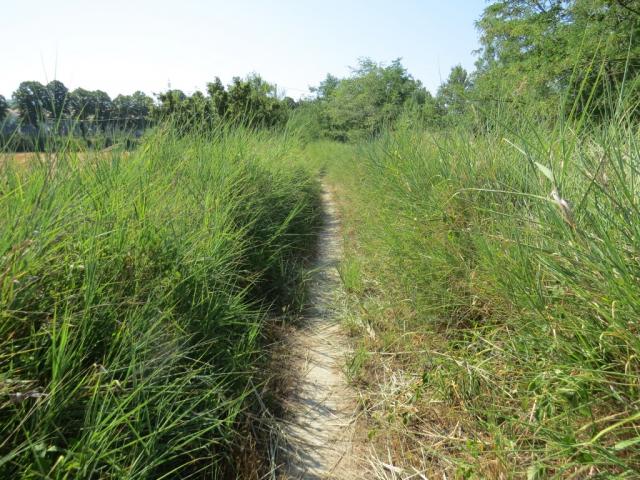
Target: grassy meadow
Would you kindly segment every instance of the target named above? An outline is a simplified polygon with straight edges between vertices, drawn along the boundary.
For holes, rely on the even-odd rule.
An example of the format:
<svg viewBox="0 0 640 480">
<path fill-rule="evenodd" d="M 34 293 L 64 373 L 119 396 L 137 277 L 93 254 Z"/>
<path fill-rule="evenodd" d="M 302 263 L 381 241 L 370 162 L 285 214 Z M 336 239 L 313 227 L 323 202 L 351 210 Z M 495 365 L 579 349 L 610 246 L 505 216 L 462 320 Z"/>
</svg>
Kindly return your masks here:
<svg viewBox="0 0 640 480">
<path fill-rule="evenodd" d="M 367 480 L 446 480 L 639 479 L 640 470 L 640 0 L 486 0 L 476 20 L 463 27 L 471 2 L 384 2 L 374 8 L 304 4 L 267 16 L 260 9 L 212 6 L 207 18 L 205 2 L 148 12 L 133 22 L 132 7 L 115 22 L 77 22 L 69 29 L 59 25 L 75 18 L 64 8 L 54 30 L 75 35 L 66 45 L 75 45 L 82 24 L 102 33 L 112 49 L 116 22 L 133 29 L 129 46 L 162 30 L 191 29 L 155 55 L 126 47 L 100 61 L 108 72 L 121 72 L 109 63 L 136 54 L 135 65 L 152 65 L 200 90 L 168 89 L 151 95 L 140 90 L 159 84 L 134 74 L 103 88 L 132 88 L 112 98 L 104 90 L 70 89 L 60 80 L 24 79 L 0 105 L 0 480 L 280 478 L 277 463 L 287 441 L 273 421 L 288 407 L 282 397 L 295 390 L 290 344 L 281 341 L 304 308 L 308 275 L 321 225 L 321 181 L 335 194 L 345 247 L 339 270 L 345 295 L 335 295 L 354 347 L 343 368 L 359 400 L 353 456 L 344 460 Z M 382 62 L 362 56 L 346 71 L 343 54 L 362 44 L 374 52 L 405 52 L 421 79 L 409 72 L 400 57 Z M 441 54 L 449 72 L 434 85 L 436 50 L 461 46 L 473 28 L 477 36 L 472 58 Z M 230 77 L 228 69 L 264 64 L 269 59 L 276 84 L 255 73 Z M 320 65 L 347 73 L 305 80 L 309 92 L 283 85 L 301 85 L 298 74 L 314 75 Z M 30 15 L 14 15 L 15 35 L 42 30 L 21 25 Z M 310 19 L 323 26 L 324 17 L 347 35 L 307 27 Z M 204 78 L 219 55 L 221 77 Z M 335 408 L 330 392 L 314 409 Z M 224 42 L 208 37 L 232 27 Z M 171 24 L 155 21 L 158 13 L 171 15 Z M 85 64 L 61 68 L 60 72 L 86 70 Z"/>
<path fill-rule="evenodd" d="M 6 161 L 0 165 L 0 340 L 0 478 L 111 479 L 212 478 L 241 476 L 243 451 L 252 448 L 252 434 L 244 425 L 259 399 L 257 393 L 265 379 L 265 326 L 272 313 L 298 309 L 302 300 L 302 265 L 312 249 L 318 223 L 317 184 L 307 173 L 291 164 L 299 145 L 287 134 L 221 127 L 205 134 L 176 135 L 175 128 L 163 127 L 151 132 L 135 151 L 79 152 L 68 148 L 26 163 Z"/>
<path fill-rule="evenodd" d="M 434 132 L 406 123 L 372 141 L 353 145 L 325 142 L 309 146 L 306 160 L 317 168 L 324 168 L 337 186 L 342 205 L 346 251 L 341 274 L 351 305 L 344 320 L 353 332 L 356 348 L 347 369 L 361 396 L 363 427 L 371 443 L 367 452 L 372 478 L 518 478 L 636 478 L 640 473 L 640 344 L 637 318 L 640 301 L 640 245 L 638 238 L 640 147 L 637 126 L 623 118 L 593 127 L 564 121 L 552 128 L 524 120 L 481 133 L 463 128 Z"/>
</svg>

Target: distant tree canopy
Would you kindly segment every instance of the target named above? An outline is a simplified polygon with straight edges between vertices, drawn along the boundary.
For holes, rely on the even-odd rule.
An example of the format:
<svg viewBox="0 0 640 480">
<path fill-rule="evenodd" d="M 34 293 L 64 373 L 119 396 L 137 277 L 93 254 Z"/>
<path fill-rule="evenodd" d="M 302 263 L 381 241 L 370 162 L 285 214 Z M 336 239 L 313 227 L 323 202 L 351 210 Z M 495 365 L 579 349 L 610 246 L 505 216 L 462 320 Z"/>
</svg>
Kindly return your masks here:
<svg viewBox="0 0 640 480">
<path fill-rule="evenodd" d="M 211 127 L 222 121 L 258 128 L 273 128 L 285 125 L 291 118 L 305 126 L 308 136 L 350 141 L 374 136 L 399 120 L 417 122 L 437 128 L 491 118 L 484 113 L 495 104 L 512 115 L 529 105 L 542 117 L 556 114 L 558 105 L 565 105 L 565 116 L 587 111 L 600 118 L 618 105 L 617 99 L 637 98 L 640 91 L 640 0 L 495 0 L 488 5 L 476 25 L 481 35 L 475 72 L 468 72 L 460 65 L 455 66 L 434 95 L 410 74 L 399 58 L 386 65 L 364 57 L 345 79 L 330 74 L 311 90 L 311 97 L 298 101 L 280 95 L 276 87 L 257 74 L 234 78 L 226 87 L 218 77 L 206 85 L 206 91 L 188 95 L 180 90 L 170 89 L 152 98 L 140 91 L 112 99 L 103 91 L 91 91 L 79 88 L 70 93 L 62 82 L 55 80 L 46 85 L 33 81 L 22 82 L 14 93 L 12 105 L 19 111 L 19 125 L 23 131 L 40 132 L 43 123 L 77 122 L 71 129 L 81 131 L 83 136 L 112 129 L 134 129 L 137 133 L 153 123 L 170 119 L 186 130 Z M 7 102 L 0 96 L 0 119 L 7 115 Z M 70 131 L 67 125 L 60 131 Z"/>
<path fill-rule="evenodd" d="M 111 99 L 107 93 L 99 90 L 93 91 L 89 91 L 82 88 L 78 88 L 69 95 L 68 103 L 70 115 L 74 118 L 84 121 L 92 119 L 102 122 L 109 120 L 113 111 L 113 104 Z"/>
<path fill-rule="evenodd" d="M 13 94 L 13 98 L 18 110 L 23 123 L 30 126 L 35 126 L 41 121 L 44 116 L 47 99 L 48 95 L 45 87 L 40 82 L 32 81 L 25 81 L 20 84 L 18 88 Z"/>
<path fill-rule="evenodd" d="M 253 74 L 244 79 L 235 76 L 227 90 L 226 109 L 223 116 L 248 125 L 266 127 L 272 127 L 283 123 L 287 120 L 288 102 L 278 97 L 276 87 L 265 81 L 258 74 Z"/>
<path fill-rule="evenodd" d="M 291 98 L 280 98 L 275 86 L 265 81 L 258 74 L 252 74 L 245 78 L 234 77 L 231 84 L 227 87 L 223 85 L 220 79 L 216 77 L 214 81 L 207 84 L 207 96 L 198 91 L 189 97 L 179 90 L 170 90 L 158 95 L 158 105 L 155 112 L 158 118 L 165 118 L 172 117 L 183 125 L 199 124 L 208 126 L 220 119 L 253 127 L 273 127 L 282 125 L 287 121 L 289 111 L 297 105 Z"/>
<path fill-rule="evenodd" d="M 8 113 L 9 109 L 8 103 L 7 102 L 4 96 L 0 95 L 0 122 L 2 122 L 6 117 Z"/>
<path fill-rule="evenodd" d="M 400 115 L 408 102 L 412 100 L 425 103 L 427 93 L 422 84 L 410 75 L 398 59 L 386 65 L 365 58 L 359 60 L 358 66 L 352 69 L 352 75 L 341 80 L 329 74 L 319 86 L 311 89 L 315 96 L 316 109 L 320 117 L 319 124 L 325 135 L 340 140 L 349 140 L 374 135 L 386 125 L 393 123 Z"/>
<path fill-rule="evenodd" d="M 44 110 L 48 113 L 50 117 L 58 120 L 68 115 L 69 111 L 69 106 L 68 99 L 69 91 L 63 83 L 57 80 L 53 80 L 47 84 L 45 88 L 46 96 L 46 100 L 44 103 Z"/>
<path fill-rule="evenodd" d="M 439 87 L 437 95 L 437 101 L 442 111 L 455 118 L 458 118 L 466 114 L 468 110 L 468 104 L 467 100 L 473 85 L 471 78 L 467 71 L 462 66 L 458 65 L 453 67 L 446 81 Z"/>
<path fill-rule="evenodd" d="M 139 129 L 144 128 L 148 121 L 154 106 L 153 99 L 141 91 L 137 91 L 130 95 L 119 95 L 113 100 L 112 115 L 115 124 L 122 127 Z"/>
<path fill-rule="evenodd" d="M 245 78 L 235 77 L 229 86 L 225 87 L 219 78 L 207 84 L 207 94 L 197 91 L 189 96 L 182 91 L 171 89 L 156 95 L 156 100 L 140 91 L 127 95 L 119 95 L 112 100 L 104 91 L 78 88 L 70 92 L 62 82 L 55 80 L 45 85 L 35 81 L 23 81 L 13 94 L 13 100 L 19 115 L 19 126 L 23 132 L 41 135 L 43 125 L 52 123 L 60 125 L 62 120 L 67 121 L 62 130 L 76 129 L 86 138 L 89 134 L 115 129 L 141 130 L 154 122 L 171 119 L 180 124 L 187 130 L 194 128 L 210 128 L 217 122 L 223 120 L 257 128 L 282 126 L 288 120 L 289 112 L 297 106 L 296 102 L 289 97 L 281 98 L 275 86 L 265 81 L 255 73 Z M 0 97 L 0 114 L 3 118 L 9 109 L 5 97 Z"/>
</svg>

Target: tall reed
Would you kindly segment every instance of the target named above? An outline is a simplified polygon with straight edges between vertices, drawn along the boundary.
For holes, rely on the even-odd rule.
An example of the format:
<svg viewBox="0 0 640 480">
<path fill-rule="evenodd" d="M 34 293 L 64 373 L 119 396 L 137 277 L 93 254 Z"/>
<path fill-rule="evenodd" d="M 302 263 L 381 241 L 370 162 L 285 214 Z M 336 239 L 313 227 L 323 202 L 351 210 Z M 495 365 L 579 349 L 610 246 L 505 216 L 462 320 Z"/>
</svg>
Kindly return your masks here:
<svg viewBox="0 0 640 480">
<path fill-rule="evenodd" d="M 349 322 L 362 335 L 350 369 L 362 387 L 371 438 L 379 445 L 378 473 L 385 478 L 404 478 L 401 474 L 452 475 L 462 478 L 613 478 L 636 478 L 640 471 L 640 338 L 639 334 L 640 278 L 639 184 L 640 146 L 637 127 L 622 115 L 604 125 L 588 126 L 562 121 L 553 128 L 524 120 L 481 132 L 464 129 L 432 134 L 407 124 L 361 147 L 318 144 L 308 151 L 316 165 L 325 163 L 343 193 L 351 283 L 363 284 L 352 296 L 353 310 Z"/>
<path fill-rule="evenodd" d="M 264 379 L 262 330 L 268 311 L 287 309 L 298 302 L 301 263 L 311 248 L 317 223 L 317 185 L 304 171 L 290 167 L 296 148 L 295 140 L 284 135 L 221 127 L 213 132 L 177 136 L 174 128 L 157 128 L 133 151 L 75 151 L 68 147 L 18 166 L 4 159 L 0 183 L 0 478 L 112 478 L 116 479 L 212 478 L 234 474 L 234 452 L 245 441 L 238 429 L 242 415 L 256 402 L 255 387 Z"/>
</svg>

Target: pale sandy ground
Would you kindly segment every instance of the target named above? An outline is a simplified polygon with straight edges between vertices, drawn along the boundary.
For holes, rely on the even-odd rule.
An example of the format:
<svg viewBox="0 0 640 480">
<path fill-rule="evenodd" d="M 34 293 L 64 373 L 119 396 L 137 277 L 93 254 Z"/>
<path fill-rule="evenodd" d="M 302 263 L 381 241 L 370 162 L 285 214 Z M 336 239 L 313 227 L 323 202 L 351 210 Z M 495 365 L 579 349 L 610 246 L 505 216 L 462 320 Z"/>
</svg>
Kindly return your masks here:
<svg viewBox="0 0 640 480">
<path fill-rule="evenodd" d="M 296 392 L 288 399 L 286 407 L 290 419 L 282 425 L 285 441 L 285 478 L 310 480 L 329 479 L 347 480 L 362 478 L 355 464 L 353 453 L 356 403 L 354 394 L 342 370 L 350 350 L 348 340 L 338 320 L 337 311 L 341 286 L 337 268 L 342 254 L 340 226 L 332 193 L 327 186 L 323 184 L 324 228 L 320 236 L 318 258 L 311 286 L 310 297 L 311 307 L 300 328 L 295 331 L 290 338 L 291 368 L 296 371 Z"/>
</svg>

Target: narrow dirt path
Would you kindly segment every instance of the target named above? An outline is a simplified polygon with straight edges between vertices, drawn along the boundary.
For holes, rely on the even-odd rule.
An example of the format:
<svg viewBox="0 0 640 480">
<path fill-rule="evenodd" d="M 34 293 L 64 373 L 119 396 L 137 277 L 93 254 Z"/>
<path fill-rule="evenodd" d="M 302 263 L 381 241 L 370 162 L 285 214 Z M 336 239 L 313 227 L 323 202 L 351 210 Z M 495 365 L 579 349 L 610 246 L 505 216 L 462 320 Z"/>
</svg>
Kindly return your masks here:
<svg viewBox="0 0 640 480">
<path fill-rule="evenodd" d="M 301 325 L 290 338 L 291 368 L 296 372 L 296 391 L 288 400 L 286 406 L 290 419 L 283 427 L 286 440 L 285 453 L 285 478 L 310 480 L 323 479 L 351 479 L 358 478 L 352 458 L 352 442 L 355 412 L 355 397 L 348 385 L 342 369 L 349 351 L 348 341 L 338 321 L 337 309 L 340 302 L 340 281 L 337 268 L 342 255 L 342 246 L 339 222 L 333 196 L 329 187 L 323 183 L 322 199 L 324 214 L 324 227 L 319 239 L 318 255 L 310 289 L 310 307 Z"/>
</svg>

